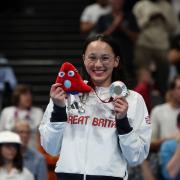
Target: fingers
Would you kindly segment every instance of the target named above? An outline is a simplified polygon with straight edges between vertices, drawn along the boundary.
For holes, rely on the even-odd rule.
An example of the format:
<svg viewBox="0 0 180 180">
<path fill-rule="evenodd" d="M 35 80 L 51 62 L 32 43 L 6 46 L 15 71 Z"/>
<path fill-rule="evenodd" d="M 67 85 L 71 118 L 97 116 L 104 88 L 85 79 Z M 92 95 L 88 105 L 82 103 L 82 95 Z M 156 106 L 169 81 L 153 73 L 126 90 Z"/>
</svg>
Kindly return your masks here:
<svg viewBox="0 0 180 180">
<path fill-rule="evenodd" d="M 114 107 L 115 109 L 119 109 L 122 110 L 120 109 L 124 110 L 127 109 L 127 106 L 120 104 L 115 104 Z"/>
<path fill-rule="evenodd" d="M 127 102 L 125 97 L 121 96 L 117 96 L 112 100 L 114 101 L 119 100 L 126 101 Z"/>
<path fill-rule="evenodd" d="M 116 116 L 120 118 L 125 116 L 127 113 L 128 108 L 128 104 L 127 100 L 123 97 L 116 97 L 113 101 L 114 109 L 116 113 Z"/>
<path fill-rule="evenodd" d="M 51 87 L 50 94 L 50 98 L 51 96 L 52 100 L 54 103 L 55 104 L 61 107 L 64 107 L 65 106 L 65 102 L 66 92 L 62 89 L 61 85 L 62 87 L 62 84 L 56 83 L 57 84 L 53 84 Z"/>
<path fill-rule="evenodd" d="M 66 95 L 65 91 L 60 87 L 62 85 L 60 84 L 56 84 L 52 85 L 50 93 L 50 96 L 53 98 L 58 98 L 56 99 L 63 97 L 67 96 Z"/>
<path fill-rule="evenodd" d="M 128 108 L 128 106 L 119 104 L 115 104 L 117 105 L 114 105 L 114 108 L 115 112 L 120 113 L 126 113 Z"/>
<path fill-rule="evenodd" d="M 124 98 L 126 97 L 115 97 L 113 101 L 113 105 L 116 106 L 118 106 L 119 108 L 120 105 L 128 107 L 128 103 L 126 99 Z"/>
<path fill-rule="evenodd" d="M 54 98 L 58 98 L 66 95 L 65 94 L 65 93 L 63 89 L 58 89 L 60 88 L 57 89 L 49 95 Z"/>
<path fill-rule="evenodd" d="M 50 93 L 51 96 L 58 93 L 60 90 L 61 89 L 62 90 L 61 86 L 63 85 L 59 83 L 55 83 L 57 84 L 54 84 L 51 86 Z"/>
<path fill-rule="evenodd" d="M 54 94 L 54 98 L 58 98 L 56 99 L 63 97 L 61 96 L 65 97 L 65 93 L 63 90 L 60 91 L 59 92 L 57 91 L 58 92 Z"/>
<path fill-rule="evenodd" d="M 63 85 L 59 83 L 55 83 L 57 84 L 53 84 L 51 87 L 51 88 L 50 92 L 54 92 L 57 88 L 57 87 L 61 87 Z"/>
</svg>

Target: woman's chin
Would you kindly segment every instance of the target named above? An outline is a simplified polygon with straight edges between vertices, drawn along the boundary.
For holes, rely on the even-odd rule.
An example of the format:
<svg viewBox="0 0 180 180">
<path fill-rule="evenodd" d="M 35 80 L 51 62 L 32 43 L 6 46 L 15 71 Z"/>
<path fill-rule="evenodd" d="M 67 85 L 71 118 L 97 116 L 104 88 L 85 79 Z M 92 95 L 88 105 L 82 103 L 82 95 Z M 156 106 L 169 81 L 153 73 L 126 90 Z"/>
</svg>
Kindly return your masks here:
<svg viewBox="0 0 180 180">
<path fill-rule="evenodd" d="M 97 79 L 92 79 L 92 80 L 96 87 L 97 86 L 105 87 L 110 85 L 110 83 L 109 83 L 103 78 L 95 78 Z"/>
</svg>

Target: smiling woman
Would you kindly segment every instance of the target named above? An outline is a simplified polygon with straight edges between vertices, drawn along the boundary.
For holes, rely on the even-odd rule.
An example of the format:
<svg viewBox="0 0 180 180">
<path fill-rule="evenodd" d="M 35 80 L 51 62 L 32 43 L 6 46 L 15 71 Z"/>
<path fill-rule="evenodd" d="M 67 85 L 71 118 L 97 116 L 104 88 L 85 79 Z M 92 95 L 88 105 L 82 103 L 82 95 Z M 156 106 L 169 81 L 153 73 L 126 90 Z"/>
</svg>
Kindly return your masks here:
<svg viewBox="0 0 180 180">
<path fill-rule="evenodd" d="M 105 101 L 111 98 L 111 91 L 112 83 L 121 84 L 124 78 L 122 66 L 121 56 L 119 52 L 119 48 L 115 41 L 109 37 L 101 35 L 97 35 L 87 40 L 84 46 L 82 57 L 83 57 L 84 75 L 87 75 L 88 84 L 92 87 L 90 92 L 81 94 L 79 98 L 77 95 L 70 95 L 67 100 L 65 92 L 58 83 L 52 85 L 50 92 L 51 98 L 44 115 L 44 117 L 40 126 L 41 144 L 48 153 L 55 155 L 60 154 L 61 157 L 57 164 L 55 171 L 59 180 L 127 180 L 128 176 L 127 165 L 136 165 L 141 163 L 148 155 L 151 136 L 151 131 L 150 124 L 147 123 L 148 113 L 146 106 L 142 97 L 138 93 L 129 90 L 127 96 L 123 97 L 116 94 L 112 101 Z M 78 106 L 79 102 L 83 104 L 84 111 L 79 111 Z"/>
<path fill-rule="evenodd" d="M 119 60 L 119 56 L 115 57 L 112 49 L 107 43 L 100 41 L 94 41 L 89 44 L 86 51 L 85 52 L 84 58 L 84 62 L 86 69 L 88 73 L 91 77 L 91 79 L 93 82 L 95 86 L 102 86 L 107 87 L 111 84 L 112 72 L 114 68 L 118 66 Z"/>
<path fill-rule="evenodd" d="M 112 82 L 120 80 L 126 83 L 126 77 L 123 68 L 123 62 L 122 57 L 119 46 L 118 45 L 112 38 L 99 34 L 101 35 L 94 36 L 88 39 L 87 40 L 84 45 L 83 50 L 83 59 L 84 67 L 83 72 L 84 78 L 88 80 L 90 83 L 93 81 L 93 77 L 95 81 L 96 81 L 99 76 L 100 79 L 100 83 L 105 83 L 105 86 L 109 86 L 112 80 Z M 92 86 L 96 85 L 94 84 L 95 82 L 93 82 Z M 100 84 L 96 86 L 101 86 Z"/>
</svg>

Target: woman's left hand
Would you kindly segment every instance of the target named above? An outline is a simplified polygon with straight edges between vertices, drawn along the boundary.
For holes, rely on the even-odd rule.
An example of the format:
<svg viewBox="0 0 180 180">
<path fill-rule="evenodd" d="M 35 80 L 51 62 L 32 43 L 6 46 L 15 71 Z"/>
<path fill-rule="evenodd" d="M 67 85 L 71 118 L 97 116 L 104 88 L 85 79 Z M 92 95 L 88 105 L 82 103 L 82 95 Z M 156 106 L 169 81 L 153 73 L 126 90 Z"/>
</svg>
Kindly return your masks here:
<svg viewBox="0 0 180 180">
<path fill-rule="evenodd" d="M 124 98 L 126 97 L 115 97 L 113 101 L 114 108 L 116 116 L 117 119 L 121 119 L 125 117 L 127 114 L 128 107 L 128 103 L 126 99 Z"/>
</svg>

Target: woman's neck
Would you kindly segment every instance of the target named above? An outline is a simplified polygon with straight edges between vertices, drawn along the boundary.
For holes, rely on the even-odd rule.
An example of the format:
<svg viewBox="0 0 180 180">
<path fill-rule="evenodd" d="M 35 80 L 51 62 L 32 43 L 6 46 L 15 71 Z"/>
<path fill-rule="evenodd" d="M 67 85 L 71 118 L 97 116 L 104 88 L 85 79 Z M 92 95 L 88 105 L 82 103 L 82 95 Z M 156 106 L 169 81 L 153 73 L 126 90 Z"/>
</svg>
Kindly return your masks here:
<svg viewBox="0 0 180 180">
<path fill-rule="evenodd" d="M 30 108 L 31 107 L 26 107 L 22 105 L 18 105 L 17 109 L 18 108 L 20 110 L 29 110 Z"/>
<path fill-rule="evenodd" d="M 95 85 L 95 88 L 104 88 L 105 89 L 110 87 L 110 85 L 105 86 L 101 85 L 103 86 L 99 85 Z"/>
<path fill-rule="evenodd" d="M 110 86 L 111 84 L 111 82 L 109 81 L 102 83 L 94 83 L 96 82 L 93 83 L 95 87 L 102 87 L 106 88 Z"/>
<path fill-rule="evenodd" d="M 17 108 L 21 110 L 26 110 L 27 108 L 21 105 L 20 106 L 19 104 Z"/>
<path fill-rule="evenodd" d="M 5 165 L 4 166 L 8 173 L 10 173 L 13 168 L 13 164 L 12 161 L 6 161 Z"/>
<path fill-rule="evenodd" d="M 175 101 L 172 100 L 168 103 L 170 103 L 172 107 L 176 109 L 180 108 L 180 104 L 178 103 L 174 100 Z"/>
</svg>

